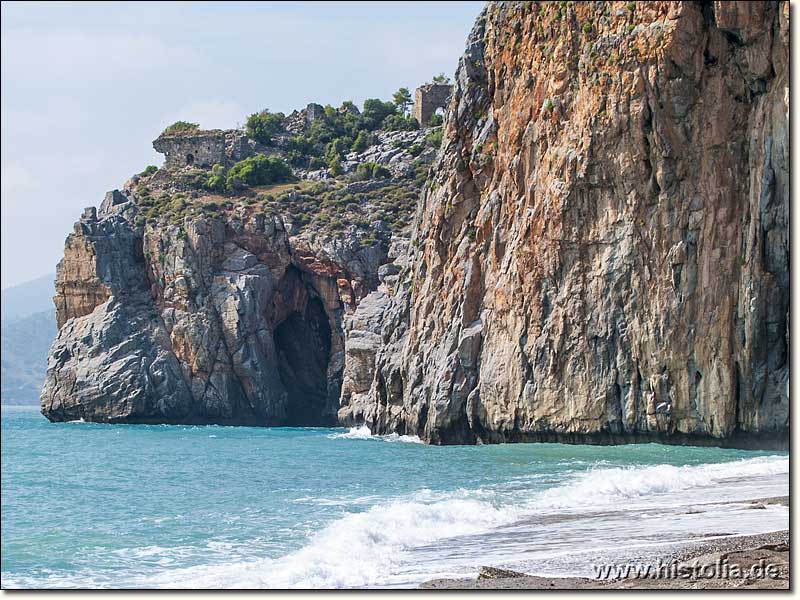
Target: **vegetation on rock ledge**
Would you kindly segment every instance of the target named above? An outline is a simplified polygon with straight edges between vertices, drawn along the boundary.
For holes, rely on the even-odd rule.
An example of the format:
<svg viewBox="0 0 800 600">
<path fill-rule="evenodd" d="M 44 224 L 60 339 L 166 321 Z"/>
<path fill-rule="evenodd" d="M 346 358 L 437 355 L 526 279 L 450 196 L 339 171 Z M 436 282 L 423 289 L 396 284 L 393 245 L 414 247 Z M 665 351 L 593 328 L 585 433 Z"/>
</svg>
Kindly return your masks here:
<svg viewBox="0 0 800 600">
<path fill-rule="evenodd" d="M 289 181 L 293 178 L 290 167 L 281 159 L 273 156 L 256 155 L 242 160 L 231 167 L 226 176 L 226 188 L 233 190 L 240 189 L 244 185 L 251 186 L 267 185 Z"/>
<path fill-rule="evenodd" d="M 163 136 L 167 136 L 181 134 L 189 132 L 199 131 L 199 124 L 185 121 L 178 121 L 165 128 L 161 134 Z"/>
<path fill-rule="evenodd" d="M 282 129 L 282 124 L 286 116 L 282 113 L 271 113 L 268 109 L 257 113 L 253 114 L 248 117 L 245 130 L 249 137 L 265 145 L 270 145 L 273 141 L 273 136 Z"/>
<path fill-rule="evenodd" d="M 313 105 L 289 115 L 265 110 L 249 115 L 242 131 L 224 132 L 199 142 L 192 138 L 177 152 L 193 154 L 185 165 L 159 169 L 150 165 L 140 173 L 134 191 L 139 209 L 137 224 L 183 225 L 184 220 L 243 210 L 248 214 L 277 214 L 283 217 L 292 235 L 302 235 L 311 240 L 339 235 L 354 228 L 360 232 L 356 238 L 368 246 L 378 240 L 377 230 L 400 232 L 409 225 L 434 149 L 441 143 L 442 127 L 414 134 L 420 125 L 408 112 L 412 93 L 401 87 L 391 101 L 367 98 L 361 110 L 348 100 L 339 107 Z M 163 136 L 204 133 L 197 124 L 179 120 L 164 130 Z M 197 159 L 201 152 L 207 157 L 204 164 Z"/>
</svg>

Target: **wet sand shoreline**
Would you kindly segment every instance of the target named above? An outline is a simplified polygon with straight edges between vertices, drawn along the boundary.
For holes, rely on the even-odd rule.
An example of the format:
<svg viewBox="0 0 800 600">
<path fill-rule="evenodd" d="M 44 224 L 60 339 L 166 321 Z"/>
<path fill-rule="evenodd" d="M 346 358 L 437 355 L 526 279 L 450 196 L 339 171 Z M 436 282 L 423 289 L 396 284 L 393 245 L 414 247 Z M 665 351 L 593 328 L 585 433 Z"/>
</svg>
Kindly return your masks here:
<svg viewBox="0 0 800 600">
<path fill-rule="evenodd" d="M 537 576 L 484 566 L 477 578 L 438 579 L 425 582 L 419 587 L 423 589 L 528 589 L 533 590 L 558 589 L 789 589 L 789 530 L 782 530 L 760 534 L 721 537 L 690 542 L 672 550 L 666 550 L 653 571 L 660 565 L 669 565 L 660 574 L 647 577 L 631 575 L 626 577 L 618 576 L 612 578 L 560 577 Z M 761 509 L 770 504 L 789 505 L 789 496 L 747 500 L 753 509 Z"/>
</svg>

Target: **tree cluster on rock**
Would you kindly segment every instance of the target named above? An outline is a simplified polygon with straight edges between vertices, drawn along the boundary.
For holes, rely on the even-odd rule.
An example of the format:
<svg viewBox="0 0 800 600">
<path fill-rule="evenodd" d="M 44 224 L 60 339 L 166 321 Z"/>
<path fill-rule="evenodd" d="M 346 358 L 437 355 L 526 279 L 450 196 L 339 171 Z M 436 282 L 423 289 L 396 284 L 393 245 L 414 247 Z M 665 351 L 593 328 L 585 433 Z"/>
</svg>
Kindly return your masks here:
<svg viewBox="0 0 800 600">
<path fill-rule="evenodd" d="M 248 136 L 259 143 L 270 146 L 273 142 L 273 136 L 281 130 L 286 116 L 282 113 L 272 113 L 268 110 L 264 110 L 250 115 L 247 120 L 245 130 Z"/>
</svg>

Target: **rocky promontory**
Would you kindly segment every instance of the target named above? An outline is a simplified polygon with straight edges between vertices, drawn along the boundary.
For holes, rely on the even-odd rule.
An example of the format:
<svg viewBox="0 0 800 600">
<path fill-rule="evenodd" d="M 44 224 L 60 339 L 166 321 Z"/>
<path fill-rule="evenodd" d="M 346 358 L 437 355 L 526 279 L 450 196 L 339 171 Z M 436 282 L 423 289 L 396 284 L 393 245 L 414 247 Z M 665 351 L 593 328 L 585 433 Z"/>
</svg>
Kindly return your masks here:
<svg viewBox="0 0 800 600">
<path fill-rule="evenodd" d="M 206 131 L 191 123 L 179 122 L 167 129 L 153 144 L 166 158 L 163 168 L 150 167 L 107 195 L 98 210 L 89 207 L 66 240 L 64 256 L 57 269 L 55 301 L 59 331 L 50 353 L 46 382 L 42 394 L 42 412 L 52 421 L 76 420 L 136 423 L 204 423 L 270 425 L 336 425 L 344 357 L 343 317 L 379 284 L 379 273 L 394 243 L 402 243 L 426 172 L 439 145 L 438 129 L 420 128 L 391 104 L 374 100 L 365 107 L 384 116 L 381 123 L 346 102 L 340 110 L 314 105 L 287 117 L 266 112 L 251 116 L 246 130 Z"/>
<path fill-rule="evenodd" d="M 325 107 L 314 104 L 288 115 L 258 113 L 242 131 L 205 131 L 182 121 L 167 129 L 153 145 L 166 156 L 163 168 L 148 168 L 83 216 L 69 237 L 57 275 L 58 336 L 53 345 L 42 400 L 43 413 L 52 420 L 305 425 L 367 425 L 373 433 L 411 434 L 435 444 L 528 441 L 611 443 L 646 441 L 775 447 L 788 444 L 789 169 L 788 2 L 491 2 L 478 18 L 458 67 L 442 127 L 406 115 L 406 100 Z M 423 109 L 412 112 L 432 121 L 441 83 L 421 87 Z"/>
</svg>

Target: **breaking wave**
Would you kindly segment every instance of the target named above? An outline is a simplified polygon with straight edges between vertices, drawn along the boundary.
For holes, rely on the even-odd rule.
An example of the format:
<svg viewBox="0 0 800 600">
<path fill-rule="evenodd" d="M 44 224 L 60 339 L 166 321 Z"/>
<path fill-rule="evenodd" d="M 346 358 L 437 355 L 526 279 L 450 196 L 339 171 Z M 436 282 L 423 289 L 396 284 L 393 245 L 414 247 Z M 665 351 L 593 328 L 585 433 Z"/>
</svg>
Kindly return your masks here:
<svg viewBox="0 0 800 600">
<path fill-rule="evenodd" d="M 328 436 L 331 439 L 346 439 L 369 440 L 377 440 L 389 442 L 395 442 L 414 443 L 423 444 L 422 440 L 417 435 L 399 435 L 396 433 L 385 435 L 372 435 L 370 428 L 365 425 L 357 427 L 351 427 L 348 432 L 332 434 Z"/>
<path fill-rule="evenodd" d="M 194 567 L 166 573 L 145 581 L 144 585 L 174 587 L 227 588 L 349 588 L 385 584 L 387 577 L 402 561 L 405 550 L 446 538 L 480 533 L 497 526 L 515 521 L 520 512 L 512 507 L 500 507 L 481 500 L 451 497 L 434 501 L 425 501 L 423 493 L 417 498 L 377 505 L 362 513 L 350 514 L 332 523 L 320 532 L 304 548 L 280 558 L 243 562 L 225 565 Z"/>
<path fill-rule="evenodd" d="M 665 464 L 645 467 L 611 468 L 594 469 L 576 476 L 569 484 L 544 491 L 537 502 L 542 507 L 567 508 L 613 504 L 622 500 L 627 501 L 713 485 L 732 479 L 749 479 L 760 476 L 789 474 L 789 456 L 768 456 L 722 463 L 716 463 L 691 466 L 674 466 Z"/>
<path fill-rule="evenodd" d="M 542 513 L 580 507 L 616 504 L 620 510 L 626 510 L 628 499 L 646 498 L 715 485 L 726 480 L 748 481 L 763 476 L 788 474 L 789 458 L 782 456 L 769 456 L 722 463 L 678 467 L 667 465 L 625 468 L 604 468 L 573 476 L 562 484 L 544 491 L 517 495 L 517 501 L 500 500 L 488 489 L 442 493 L 423 490 L 405 498 L 379 504 L 363 512 L 347 515 L 331 523 L 312 537 L 305 547 L 279 558 L 189 568 L 164 572 L 141 583 L 150 586 L 215 588 L 224 587 L 249 588 L 346 588 L 384 585 L 403 563 L 408 551 L 428 544 L 458 537 L 485 533 Z M 337 436 L 362 439 L 375 439 L 361 428 Z"/>
</svg>

